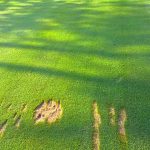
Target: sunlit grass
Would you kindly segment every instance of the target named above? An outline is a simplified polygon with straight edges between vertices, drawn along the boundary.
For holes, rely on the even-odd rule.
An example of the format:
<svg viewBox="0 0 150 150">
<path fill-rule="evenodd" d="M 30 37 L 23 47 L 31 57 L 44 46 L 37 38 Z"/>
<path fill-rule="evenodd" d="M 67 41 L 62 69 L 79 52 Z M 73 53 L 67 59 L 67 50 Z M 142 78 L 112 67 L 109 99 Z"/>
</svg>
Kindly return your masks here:
<svg viewBox="0 0 150 150">
<path fill-rule="evenodd" d="M 150 133 L 149 124 L 149 106 L 150 88 L 149 84 L 150 78 L 150 62 L 149 58 L 150 38 L 150 24 L 149 1 L 119 0 L 95 0 L 91 1 L 85 0 L 21 0 L 4 1 L 0 1 L 0 101 L 0 122 L 9 118 L 9 124 L 4 137 L 0 139 L 1 149 L 19 149 L 36 149 L 87 150 L 92 149 L 92 102 L 96 99 L 100 108 L 102 119 L 101 134 L 101 143 L 102 149 L 120 149 L 121 145 L 118 139 L 117 127 L 110 129 L 108 117 L 108 108 L 112 103 L 116 109 L 118 115 L 120 108 L 125 107 L 127 114 L 127 122 L 126 126 L 128 142 L 127 146 L 129 150 L 138 150 L 142 149 L 146 150 L 150 149 L 149 138 Z M 32 117 L 33 115 L 33 109 L 43 100 L 48 100 L 50 97 L 61 101 L 64 112 L 63 116 L 61 120 L 51 125 L 43 124 L 35 127 Z M 23 114 L 23 119 L 19 130 L 15 129 L 12 118 L 12 114 L 20 109 L 23 103 L 28 103 L 28 111 Z M 5 107 L 12 102 L 12 111 L 6 112 Z"/>
</svg>

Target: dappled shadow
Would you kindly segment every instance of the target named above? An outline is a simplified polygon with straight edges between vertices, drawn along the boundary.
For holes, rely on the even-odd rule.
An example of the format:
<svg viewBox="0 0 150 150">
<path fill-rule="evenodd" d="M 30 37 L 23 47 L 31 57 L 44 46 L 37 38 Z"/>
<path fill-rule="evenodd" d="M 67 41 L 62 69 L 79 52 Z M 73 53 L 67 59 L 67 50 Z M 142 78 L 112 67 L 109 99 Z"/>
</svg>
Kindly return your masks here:
<svg viewBox="0 0 150 150">
<path fill-rule="evenodd" d="M 149 74 L 148 64 L 150 55 L 149 51 L 150 47 L 150 5 L 139 1 L 124 1 L 98 2 L 94 1 L 92 2 L 84 0 L 80 3 L 75 1 L 61 1 L 41 0 L 37 1 L 25 0 L 23 1 L 4 1 L 0 3 L 0 51 L 2 56 L 0 56 L 0 68 L 9 70 L 9 71 L 18 73 L 29 73 L 37 75 L 44 75 L 48 77 L 54 76 L 57 81 L 57 78 L 72 80 L 72 82 L 78 81 L 81 83 L 85 83 L 82 88 L 86 89 L 89 97 L 98 99 L 99 106 L 100 105 L 106 106 L 109 102 L 105 100 L 101 100 L 101 98 L 109 99 L 111 103 L 115 103 L 118 107 L 123 106 L 127 108 L 129 122 L 128 123 L 128 127 L 129 135 L 134 135 L 135 138 L 141 136 L 144 138 L 149 138 L 150 129 L 148 127 L 149 122 L 148 115 L 149 108 L 148 99 L 150 97 Z M 3 58 L 8 50 L 20 53 L 14 57 L 18 59 L 17 60 L 10 57 L 3 59 Z M 67 138 L 70 133 L 74 134 L 72 130 L 67 129 L 63 132 Z M 57 54 L 58 60 L 53 61 L 52 57 L 53 53 Z M 33 57 L 30 58 L 30 55 L 33 51 L 34 60 L 32 63 Z M 60 69 L 62 63 L 65 70 Z M 77 64 L 68 68 L 69 64 Z M 28 137 L 36 136 L 29 133 Z M 77 94 L 84 92 L 80 89 Z M 46 55 L 47 60 L 41 56 Z M 118 100 L 110 100 L 115 98 L 118 97 Z M 69 61 L 65 62 L 65 56 Z M 55 138 L 61 138 L 59 134 Z M 29 61 L 29 65 L 26 59 L 27 57 Z M 56 68 L 52 65 L 56 63 Z M 44 65 L 42 68 L 40 64 Z"/>
<path fill-rule="evenodd" d="M 9 12 L 3 15 L 4 19 L 1 19 L 2 24 L 1 31 L 2 34 L 5 33 L 11 34 L 16 36 L 20 36 L 22 41 L 16 41 L 14 36 L 13 41 L 5 42 L 0 43 L 1 46 L 17 48 L 17 49 L 24 48 L 27 50 L 36 50 L 46 51 L 44 50 L 53 51 L 57 51 L 60 53 L 76 53 L 84 55 L 93 55 L 106 57 L 118 59 L 125 59 L 129 56 L 136 58 L 137 54 L 132 53 L 124 54 L 126 52 L 116 52 L 116 48 L 118 49 L 124 46 L 130 46 L 141 45 L 145 46 L 149 45 L 150 35 L 144 31 L 149 29 L 148 20 L 149 22 L 149 16 L 146 11 L 142 8 L 148 5 L 137 4 L 134 2 L 129 2 L 131 3 L 124 2 L 124 4 L 121 8 L 119 7 L 121 2 L 115 2 L 112 11 L 111 8 L 112 4 L 108 3 L 103 6 L 103 3 L 96 6 L 94 6 L 89 3 L 85 3 L 78 5 L 74 3 L 65 3 L 65 1 L 57 2 L 52 2 L 46 1 L 44 2 L 40 1 L 36 3 L 27 2 L 31 5 L 25 5 L 21 6 L 21 4 L 14 7 L 20 7 L 10 14 Z M 51 33 L 56 33 L 59 37 L 60 32 L 64 32 L 69 33 L 67 40 L 59 41 L 63 39 L 56 40 Z M 38 46 L 30 44 L 23 44 L 23 42 L 39 42 L 44 46 Z M 75 40 L 69 40 L 70 36 L 75 36 Z M 47 32 L 45 38 L 40 36 Z M 107 7 L 111 7 L 109 11 L 107 11 Z M 125 19 L 129 23 L 124 24 Z M 46 5 L 47 6 L 44 10 L 42 7 Z M 137 13 L 140 8 L 141 14 Z M 125 4 L 130 5 L 128 9 Z M 107 48 L 111 46 L 111 51 Z M 19 13 L 20 15 L 15 15 L 15 13 Z M 148 56 L 146 52 L 144 57 Z M 144 28 L 142 25 L 145 21 Z M 135 32 L 140 29 L 139 33 Z M 95 9 L 97 6 L 99 10 Z"/>
</svg>

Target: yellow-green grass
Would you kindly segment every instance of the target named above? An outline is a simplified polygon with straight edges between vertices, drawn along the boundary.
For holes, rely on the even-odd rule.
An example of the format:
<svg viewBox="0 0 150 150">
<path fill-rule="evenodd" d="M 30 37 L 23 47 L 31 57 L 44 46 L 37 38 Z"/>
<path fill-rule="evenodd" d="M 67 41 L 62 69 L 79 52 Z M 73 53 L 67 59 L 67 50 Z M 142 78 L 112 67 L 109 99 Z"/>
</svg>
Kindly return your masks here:
<svg viewBox="0 0 150 150">
<path fill-rule="evenodd" d="M 150 130 L 149 126 L 150 122 L 149 112 L 150 108 L 150 57 L 150 4 L 149 0 L 83 0 L 0 0 L 0 100 L 1 104 L 0 109 L 0 123 L 8 119 L 8 126 L 3 136 L 0 140 L 0 149 L 5 150 L 30 150 L 49 150 L 92 150 L 92 101 L 96 100 L 100 108 L 102 118 L 101 131 L 101 149 L 112 150 L 128 149 L 131 150 L 150 150 Z M 63 108 L 63 117 L 58 121 L 51 125 L 43 124 L 35 126 L 32 118 L 34 108 L 43 100 L 47 100 L 50 98 L 60 100 Z M 109 120 L 108 107 L 114 105 L 118 116 L 121 108 L 125 107 L 127 114 L 126 131 L 128 143 L 124 146 L 118 141 L 118 131 L 117 126 L 113 127 L 109 126 Z M 23 113 L 20 128 L 16 130 L 12 117 L 15 112 L 20 112 L 20 108 L 24 104 L 28 105 L 27 112 Z M 12 102 L 12 109 L 8 112 L 5 107 Z"/>
</svg>

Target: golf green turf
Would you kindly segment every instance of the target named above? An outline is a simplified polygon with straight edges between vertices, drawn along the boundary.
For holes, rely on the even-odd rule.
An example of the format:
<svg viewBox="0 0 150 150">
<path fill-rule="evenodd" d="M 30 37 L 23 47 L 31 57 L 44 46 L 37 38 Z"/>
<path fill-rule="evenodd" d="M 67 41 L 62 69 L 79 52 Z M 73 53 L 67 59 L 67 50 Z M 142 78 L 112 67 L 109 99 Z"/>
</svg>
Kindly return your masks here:
<svg viewBox="0 0 150 150">
<path fill-rule="evenodd" d="M 102 119 L 102 123 L 100 129 L 101 150 L 149 150 L 150 148 L 150 50 L 150 0 L 48 0 L 0 0 L 0 124 L 8 118 L 8 125 L 4 134 L 0 139 L 0 150 L 92 150 L 93 117 L 92 110 L 92 103 L 95 99 L 98 104 Z M 63 108 L 63 115 L 61 119 L 51 125 L 45 124 L 34 125 L 33 116 L 33 110 L 39 103 L 50 98 L 56 100 L 60 100 Z M 112 104 L 116 110 L 116 117 L 117 119 L 121 108 L 125 108 L 127 115 L 126 130 L 127 144 L 120 143 L 118 136 L 118 126 L 112 127 L 109 124 L 108 108 Z M 21 115 L 20 108 L 23 104 L 27 104 L 27 111 L 23 113 L 20 128 L 16 129 L 14 125 L 14 121 L 12 117 L 15 112 Z M 6 108 L 9 104 L 13 104 L 9 111 Z"/>
</svg>

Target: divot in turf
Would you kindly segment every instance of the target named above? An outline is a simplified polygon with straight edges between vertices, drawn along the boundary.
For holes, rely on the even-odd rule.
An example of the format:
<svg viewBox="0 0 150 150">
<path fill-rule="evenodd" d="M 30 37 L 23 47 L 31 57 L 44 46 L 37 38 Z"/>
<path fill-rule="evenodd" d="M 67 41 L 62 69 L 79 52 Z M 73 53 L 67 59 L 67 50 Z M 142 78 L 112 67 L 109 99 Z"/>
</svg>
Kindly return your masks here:
<svg viewBox="0 0 150 150">
<path fill-rule="evenodd" d="M 7 121 L 9 120 L 5 120 L 1 125 L 0 123 L 0 137 L 2 137 L 5 131 L 7 126 Z"/>
<path fill-rule="evenodd" d="M 124 144 L 128 143 L 127 142 L 126 132 L 125 125 L 127 119 L 126 110 L 125 109 L 121 109 L 120 111 L 118 123 L 119 137 L 120 142 Z"/>
<path fill-rule="evenodd" d="M 93 104 L 93 119 L 94 117 L 93 126 L 93 150 L 100 150 L 100 139 L 99 135 L 100 133 L 99 129 L 101 124 L 101 118 L 100 114 L 98 110 L 98 107 L 97 102 L 94 101 Z"/>
<path fill-rule="evenodd" d="M 35 108 L 34 114 L 34 118 L 33 116 L 35 123 L 36 124 L 37 124 L 41 122 L 45 122 L 52 123 L 54 122 L 62 116 L 62 108 L 60 102 L 61 101 L 56 102 L 52 100 L 50 100 L 46 102 L 45 101 L 43 102 Z"/>
<path fill-rule="evenodd" d="M 116 119 L 115 121 L 116 117 L 115 115 L 116 115 L 115 109 L 112 105 L 109 109 L 109 115 L 110 121 L 110 125 L 115 126 L 116 122 Z"/>
</svg>

